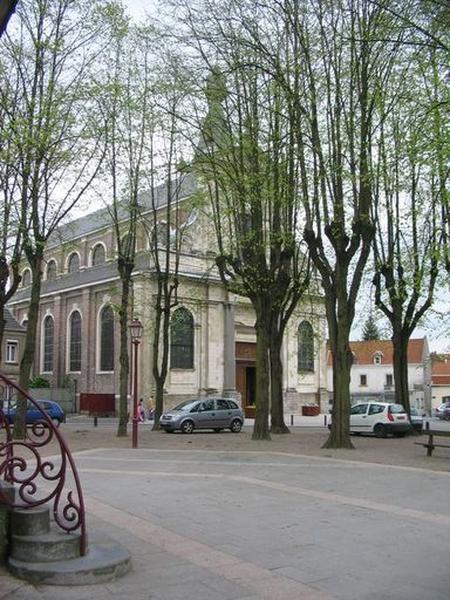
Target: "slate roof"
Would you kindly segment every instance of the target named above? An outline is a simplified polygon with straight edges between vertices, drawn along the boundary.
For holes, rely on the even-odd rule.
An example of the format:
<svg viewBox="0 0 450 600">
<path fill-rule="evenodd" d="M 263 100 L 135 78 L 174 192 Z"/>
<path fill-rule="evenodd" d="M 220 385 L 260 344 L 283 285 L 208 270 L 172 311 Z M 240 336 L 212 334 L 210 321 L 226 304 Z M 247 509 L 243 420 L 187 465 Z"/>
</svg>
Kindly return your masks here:
<svg viewBox="0 0 450 600">
<path fill-rule="evenodd" d="M 48 248 L 53 248 L 63 243 L 80 238 L 82 238 L 93 232 L 111 226 L 111 219 L 108 206 L 93 212 L 85 215 L 60 226 L 52 235 L 49 239 Z M 196 189 L 197 183 L 192 175 L 188 175 L 183 179 L 178 194 L 180 200 L 193 194 Z M 162 184 L 155 188 L 155 195 L 156 207 L 159 208 L 165 205 L 167 200 L 167 184 Z M 138 202 L 142 211 L 147 211 L 152 209 L 152 198 L 149 192 L 140 194 Z M 126 219 L 128 214 L 127 209 L 119 207 L 119 220 Z"/>
<path fill-rule="evenodd" d="M 11 312 L 7 307 L 4 307 L 4 311 L 3 315 L 6 321 L 5 326 L 5 331 L 26 332 L 26 328 L 20 324 L 14 317 Z"/>
</svg>

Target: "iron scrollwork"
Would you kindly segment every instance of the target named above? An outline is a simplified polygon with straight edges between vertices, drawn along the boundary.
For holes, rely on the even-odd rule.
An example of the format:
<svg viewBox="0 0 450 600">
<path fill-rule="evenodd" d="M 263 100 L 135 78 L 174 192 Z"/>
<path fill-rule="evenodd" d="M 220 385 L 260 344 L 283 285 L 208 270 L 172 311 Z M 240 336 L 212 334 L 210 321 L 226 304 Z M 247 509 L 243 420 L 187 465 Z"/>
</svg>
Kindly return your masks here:
<svg viewBox="0 0 450 600">
<path fill-rule="evenodd" d="M 62 435 L 41 404 L 35 400 L 24 390 L 1 372 L 0 374 L 0 479 L 15 487 L 15 501 L 11 499 L 3 490 L 0 482 L 0 501 L 13 507 L 31 508 L 51 503 L 54 520 L 63 531 L 70 532 L 80 531 L 80 555 L 85 555 L 87 551 L 87 539 L 85 510 L 81 485 L 74 460 Z M 40 417 L 27 425 L 24 439 L 13 439 L 13 411 L 21 399 L 29 407 L 39 410 Z"/>
</svg>

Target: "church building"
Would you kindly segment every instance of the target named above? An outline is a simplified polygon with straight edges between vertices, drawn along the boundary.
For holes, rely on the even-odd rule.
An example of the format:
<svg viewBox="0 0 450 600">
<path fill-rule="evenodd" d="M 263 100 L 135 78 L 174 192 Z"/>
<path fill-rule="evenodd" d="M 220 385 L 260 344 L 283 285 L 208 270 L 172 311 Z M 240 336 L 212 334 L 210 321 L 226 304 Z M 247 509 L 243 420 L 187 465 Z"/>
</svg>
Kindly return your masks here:
<svg viewBox="0 0 450 600">
<path fill-rule="evenodd" d="M 120 297 L 120 281 L 117 268 L 117 248 L 113 225 L 108 209 L 104 208 L 71 221 L 59 229 L 46 248 L 33 376 L 45 377 L 54 388 L 69 380 L 76 391 L 78 409 L 80 395 L 98 393 L 114 395 L 117 403 L 119 387 L 119 324 L 116 310 Z M 207 212 L 186 208 L 183 219 L 184 235 L 180 256 L 178 302 L 171 315 L 169 371 L 165 386 L 165 409 L 184 399 L 210 394 L 234 396 L 240 401 L 248 417 L 254 416 L 256 339 L 254 313 L 248 299 L 229 293 L 224 287 L 214 265 L 215 234 Z M 285 414 L 300 414 L 304 404 L 320 404 L 325 411 L 327 404 L 327 376 L 324 307 L 320 296 L 316 293 L 307 296 L 296 309 L 286 330 L 283 350 Z M 140 200 L 141 215 L 137 240 L 136 266 L 133 275 L 132 316 L 140 319 L 145 328 L 139 349 L 139 397 L 148 398 L 154 391 L 152 372 L 153 312 L 156 289 L 149 231 L 154 215 L 150 196 L 143 195 Z M 26 325 L 31 286 L 31 271 L 24 261 L 21 286 L 9 305 L 20 325 Z M 155 191 L 162 220 L 165 211 L 166 191 L 163 185 Z M 178 202 L 189 207 L 189 198 L 193 191 L 192 185 L 187 184 Z"/>
</svg>

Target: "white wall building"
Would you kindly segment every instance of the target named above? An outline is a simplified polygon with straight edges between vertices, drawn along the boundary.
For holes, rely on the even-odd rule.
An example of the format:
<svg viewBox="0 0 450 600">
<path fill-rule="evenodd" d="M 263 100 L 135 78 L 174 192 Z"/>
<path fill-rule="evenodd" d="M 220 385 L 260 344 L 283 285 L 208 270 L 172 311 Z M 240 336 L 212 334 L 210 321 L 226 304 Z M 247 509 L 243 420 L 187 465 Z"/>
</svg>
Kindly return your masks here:
<svg viewBox="0 0 450 600">
<path fill-rule="evenodd" d="M 351 371 L 350 391 L 352 403 L 373 399 L 377 399 L 381 401 L 395 401 L 395 388 L 393 364 L 393 346 L 390 340 L 371 340 L 369 341 L 351 341 L 350 345 L 354 359 Z M 427 339 L 426 337 L 419 339 L 410 339 L 408 347 L 408 381 L 411 406 L 416 407 L 420 410 L 431 410 L 431 363 Z M 333 376 L 331 355 L 328 351 L 327 372 L 327 378 L 330 402 L 333 398 Z"/>
</svg>

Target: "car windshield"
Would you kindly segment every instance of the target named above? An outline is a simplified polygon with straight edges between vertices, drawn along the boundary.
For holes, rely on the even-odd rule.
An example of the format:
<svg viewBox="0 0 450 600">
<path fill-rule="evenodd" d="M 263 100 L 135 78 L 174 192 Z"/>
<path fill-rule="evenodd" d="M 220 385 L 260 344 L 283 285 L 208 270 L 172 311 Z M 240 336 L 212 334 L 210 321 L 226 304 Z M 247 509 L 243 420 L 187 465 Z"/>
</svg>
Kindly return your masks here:
<svg viewBox="0 0 450 600">
<path fill-rule="evenodd" d="M 394 404 L 390 405 L 390 412 L 393 414 L 405 413 L 405 410 L 403 406 L 399 404 Z"/>
<path fill-rule="evenodd" d="M 172 409 L 172 410 L 177 411 L 181 411 L 190 412 L 192 408 L 194 408 L 196 404 L 198 404 L 199 400 L 197 399 L 192 400 L 191 398 L 191 400 L 187 400 L 181 403 Z"/>
</svg>

